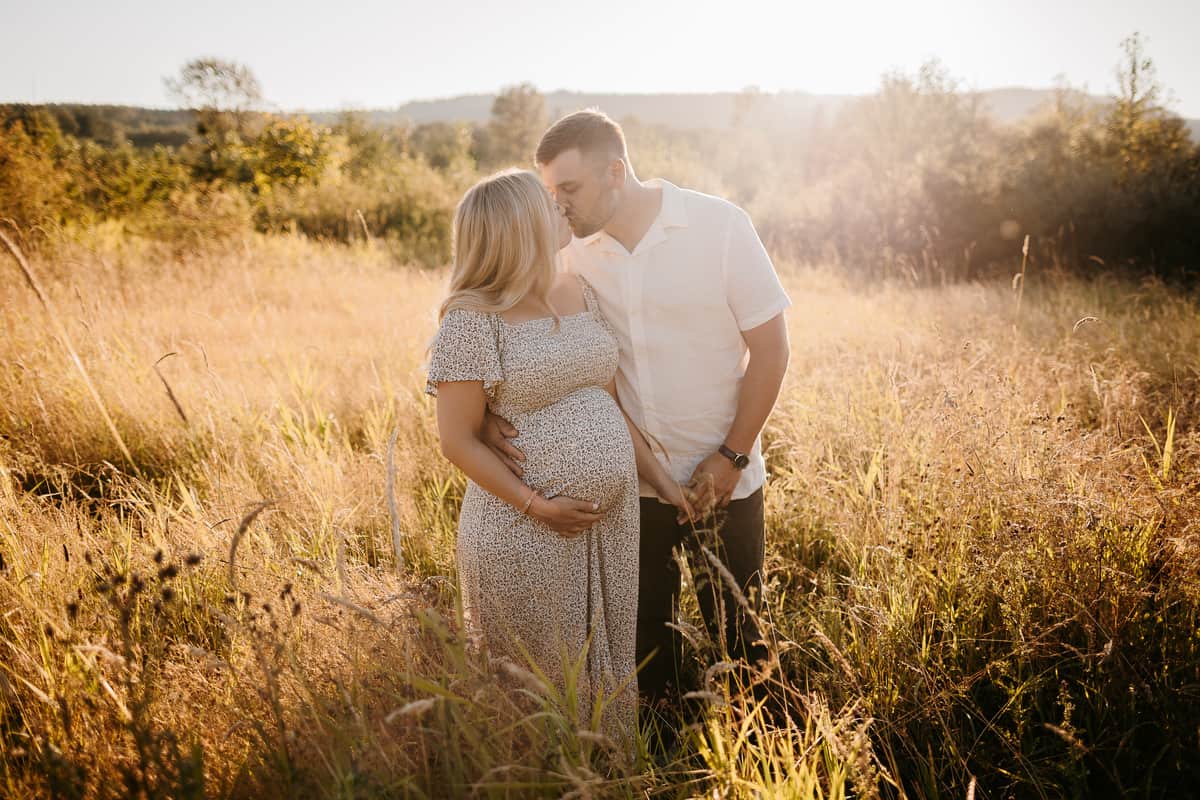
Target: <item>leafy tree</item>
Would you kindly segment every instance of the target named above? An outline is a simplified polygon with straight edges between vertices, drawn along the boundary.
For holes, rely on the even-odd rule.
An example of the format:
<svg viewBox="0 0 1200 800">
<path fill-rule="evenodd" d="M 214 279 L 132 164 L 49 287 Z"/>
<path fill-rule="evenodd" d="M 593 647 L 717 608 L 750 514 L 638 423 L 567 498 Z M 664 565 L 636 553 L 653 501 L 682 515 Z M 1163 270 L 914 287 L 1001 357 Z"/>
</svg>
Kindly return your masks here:
<svg viewBox="0 0 1200 800">
<path fill-rule="evenodd" d="M 236 62 L 212 58 L 199 58 L 185 63 L 177 77 L 164 79 L 167 90 L 182 105 L 195 110 L 197 138 L 187 147 L 184 157 L 190 164 L 196 179 L 204 183 L 223 182 L 239 184 L 254 183 L 253 150 L 249 143 L 254 136 L 249 130 L 250 114 L 262 101 L 261 86 L 249 68 Z"/>
<path fill-rule="evenodd" d="M 994 161 L 987 149 L 992 132 L 973 95 L 964 94 L 939 61 L 924 63 L 915 77 L 900 73 L 885 75 L 878 93 L 851 104 L 838 121 L 839 137 L 831 143 L 831 162 L 840 166 L 828 179 L 828 238 L 840 258 L 868 274 L 896 273 L 917 281 L 948 280 L 967 271 L 974 231 L 991 223 L 986 199 L 994 179 Z"/>
<path fill-rule="evenodd" d="M 486 161 L 492 165 L 513 164 L 526 164 L 531 162 L 536 145 L 548 123 L 544 96 L 531 84 L 526 82 L 502 89 L 493 103 L 490 120 L 487 126 L 487 144 Z"/>
<path fill-rule="evenodd" d="M 259 193 L 268 193 L 276 187 L 294 187 L 303 183 L 317 183 L 329 162 L 329 131 L 315 126 L 306 118 L 275 119 L 268 123 L 256 139 L 255 152 L 254 186 Z"/>
<path fill-rule="evenodd" d="M 363 114 L 357 112 L 345 111 L 340 116 L 332 132 L 345 140 L 346 156 L 341 168 L 346 175 L 355 180 L 360 180 L 386 170 L 393 161 L 407 152 L 409 148 L 409 132 L 407 128 L 399 127 L 388 129 L 371 126 Z"/>
<path fill-rule="evenodd" d="M 186 63 L 177 77 L 163 79 L 168 93 L 184 107 L 195 109 L 200 113 L 202 133 L 205 126 L 221 130 L 231 127 L 242 135 L 249 113 L 261 105 L 263 97 L 260 83 L 249 67 L 237 62 L 208 57 L 195 59 Z"/>
<path fill-rule="evenodd" d="M 1188 132 L 1182 119 L 1168 112 L 1161 103 L 1162 90 L 1153 61 L 1145 54 L 1143 37 L 1136 32 L 1121 43 L 1124 56 L 1116 71 L 1120 91 L 1107 118 L 1107 129 L 1110 143 L 1121 163 L 1123 179 L 1149 171 L 1155 159 L 1185 155 L 1190 145 Z"/>
<path fill-rule="evenodd" d="M 13 119 L 0 111 L 0 219 L 15 225 L 15 230 L 7 230 L 10 236 L 15 234 L 22 243 L 31 242 L 43 226 L 59 222 L 70 204 L 70 175 L 58 167 L 58 157 L 63 138 L 50 114 L 33 112 L 24 115 L 25 119 Z"/>
<path fill-rule="evenodd" d="M 485 127 L 473 126 L 461 123 L 455 124 L 438 121 L 416 126 L 409 139 L 413 154 L 422 158 L 432 167 L 450 174 L 460 174 L 473 173 L 477 162 L 486 160 L 487 143 Z"/>
</svg>

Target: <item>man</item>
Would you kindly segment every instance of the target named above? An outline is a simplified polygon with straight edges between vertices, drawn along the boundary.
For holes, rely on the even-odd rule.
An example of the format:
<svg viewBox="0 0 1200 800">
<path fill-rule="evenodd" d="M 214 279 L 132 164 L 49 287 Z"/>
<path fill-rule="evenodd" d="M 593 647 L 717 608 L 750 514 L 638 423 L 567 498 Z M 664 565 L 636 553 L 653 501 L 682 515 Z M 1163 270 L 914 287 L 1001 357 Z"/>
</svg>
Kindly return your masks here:
<svg viewBox="0 0 1200 800">
<path fill-rule="evenodd" d="M 648 660 L 639 677 L 640 692 L 651 704 L 678 698 L 681 641 L 674 627 L 681 577 L 671 550 L 682 545 L 690 552 L 693 573 L 709 567 L 698 546 L 704 544 L 720 559 L 754 607 L 760 602 L 764 540 L 763 487 L 766 475 L 759 435 L 776 400 L 786 370 L 789 348 L 783 311 L 791 304 L 746 212 L 725 200 L 680 188 L 664 180 L 639 181 L 630 162 L 621 128 L 603 113 L 587 109 L 561 118 L 543 134 L 535 157 L 544 182 L 563 210 L 576 237 L 563 252 L 564 268 L 589 280 L 619 341 L 618 397 L 631 418 L 645 433 L 672 476 L 688 489 L 695 509 L 703 515 L 719 511 L 704 524 L 716 531 L 705 539 L 677 509 L 660 501 L 648 485 L 642 484 L 637 661 Z M 717 574 L 697 590 L 707 628 L 735 656 L 754 661 L 765 656 L 758 629 Z M 517 435 L 510 425 L 494 419 L 490 443 L 502 457 L 522 458 L 504 437 Z"/>
</svg>

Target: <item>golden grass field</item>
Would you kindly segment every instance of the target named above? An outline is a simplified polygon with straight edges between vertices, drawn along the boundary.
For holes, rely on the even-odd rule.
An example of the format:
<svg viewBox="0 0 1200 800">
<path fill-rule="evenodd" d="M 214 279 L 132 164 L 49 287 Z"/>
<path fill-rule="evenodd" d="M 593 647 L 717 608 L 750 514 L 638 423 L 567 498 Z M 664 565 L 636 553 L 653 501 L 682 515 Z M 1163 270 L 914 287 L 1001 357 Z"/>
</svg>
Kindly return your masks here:
<svg viewBox="0 0 1200 800">
<path fill-rule="evenodd" d="M 539 682 L 529 674 L 497 676 L 463 644 L 455 623 L 454 524 L 464 478 L 440 456 L 420 366 L 446 273 L 397 267 L 371 245 L 350 248 L 279 235 L 179 259 L 135 239 L 109 238 L 31 259 L 50 305 L 44 308 L 4 251 L 0 307 L 0 795 L 11 797 L 879 797 L 1185 796 L 1200 776 L 1200 399 L 1200 300 L 1159 285 L 1070 279 L 1031 268 L 1020 305 L 1009 284 L 854 290 L 829 271 L 780 266 L 791 297 L 791 370 L 768 430 L 767 612 L 775 670 L 762 678 L 790 703 L 796 724 L 772 729 L 731 685 L 702 626 L 689 629 L 695 672 L 708 672 L 703 712 L 674 757 L 623 772 L 606 757 L 606 743 L 550 700 L 533 712 L 514 686 Z M 80 359 L 75 364 L 54 328 L 56 319 Z"/>
</svg>

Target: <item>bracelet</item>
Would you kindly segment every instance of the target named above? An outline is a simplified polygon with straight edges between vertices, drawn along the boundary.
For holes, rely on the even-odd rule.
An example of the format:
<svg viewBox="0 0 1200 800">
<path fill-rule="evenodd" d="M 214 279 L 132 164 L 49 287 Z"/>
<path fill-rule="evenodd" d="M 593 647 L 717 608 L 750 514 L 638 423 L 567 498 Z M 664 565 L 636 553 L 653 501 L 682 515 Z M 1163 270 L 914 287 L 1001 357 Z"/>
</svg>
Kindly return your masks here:
<svg viewBox="0 0 1200 800">
<path fill-rule="evenodd" d="M 534 499 L 536 495 L 536 490 L 531 488 L 530 494 L 528 498 L 521 509 L 521 514 L 527 514 L 532 505 Z"/>
</svg>

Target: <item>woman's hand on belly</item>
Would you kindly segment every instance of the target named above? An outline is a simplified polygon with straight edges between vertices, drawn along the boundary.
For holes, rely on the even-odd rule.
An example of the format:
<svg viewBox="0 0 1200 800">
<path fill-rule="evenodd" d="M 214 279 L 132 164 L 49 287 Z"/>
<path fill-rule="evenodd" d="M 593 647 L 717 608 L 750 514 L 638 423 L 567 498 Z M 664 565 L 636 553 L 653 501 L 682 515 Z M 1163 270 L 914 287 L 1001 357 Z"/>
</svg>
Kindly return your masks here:
<svg viewBox="0 0 1200 800">
<path fill-rule="evenodd" d="M 528 512 L 565 538 L 574 538 L 585 531 L 602 518 L 598 503 L 579 500 L 562 495 L 547 499 L 538 494 Z"/>
</svg>

